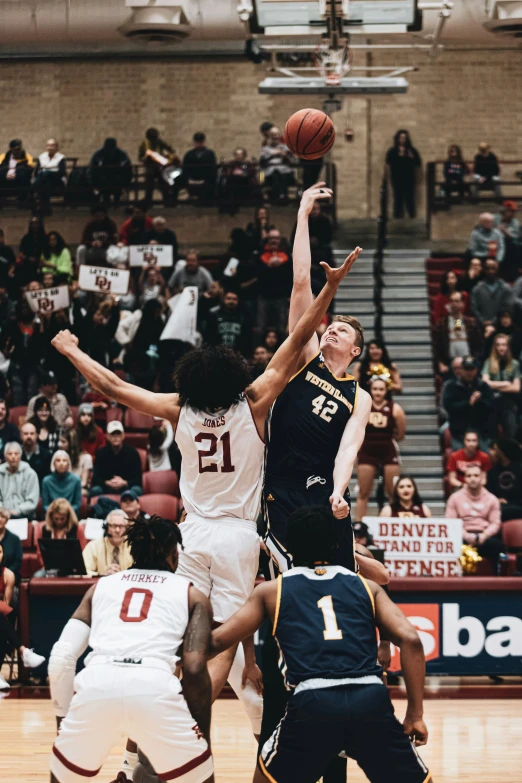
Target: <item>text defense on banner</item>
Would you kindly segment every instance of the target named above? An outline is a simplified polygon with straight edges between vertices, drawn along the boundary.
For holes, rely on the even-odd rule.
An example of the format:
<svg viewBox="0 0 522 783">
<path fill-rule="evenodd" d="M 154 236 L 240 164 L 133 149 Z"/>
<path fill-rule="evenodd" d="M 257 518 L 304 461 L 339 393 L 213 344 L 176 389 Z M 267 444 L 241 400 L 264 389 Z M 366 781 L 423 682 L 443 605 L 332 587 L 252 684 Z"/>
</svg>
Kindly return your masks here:
<svg viewBox="0 0 522 783">
<path fill-rule="evenodd" d="M 462 542 L 462 520 L 438 518 L 427 519 L 412 517 L 395 518 L 391 517 L 364 517 L 363 521 L 367 524 L 374 541 L 374 545 L 385 550 L 385 563 L 392 576 L 400 577 L 411 576 L 457 576 L 461 574 L 460 558 Z"/>
<path fill-rule="evenodd" d="M 135 246 L 130 246 L 130 266 L 142 266 L 147 264 L 162 267 L 171 267 L 173 264 L 173 250 L 172 246 L 151 245 L 137 245 Z"/>
<path fill-rule="evenodd" d="M 124 270 L 84 265 L 80 265 L 79 270 L 79 286 L 81 290 L 108 294 L 125 295 L 128 291 L 130 272 L 129 270 Z"/>
<path fill-rule="evenodd" d="M 181 293 L 168 300 L 168 305 L 171 310 L 170 316 L 160 337 L 160 340 L 178 340 L 195 345 L 196 339 L 196 328 L 198 304 L 198 288 L 194 286 L 185 287 Z"/>
<path fill-rule="evenodd" d="M 67 285 L 62 285 L 51 288 L 34 291 L 27 291 L 25 295 L 28 302 L 33 312 L 45 314 L 51 314 L 60 310 L 68 308 L 70 303 L 69 294 L 69 290 Z"/>
</svg>

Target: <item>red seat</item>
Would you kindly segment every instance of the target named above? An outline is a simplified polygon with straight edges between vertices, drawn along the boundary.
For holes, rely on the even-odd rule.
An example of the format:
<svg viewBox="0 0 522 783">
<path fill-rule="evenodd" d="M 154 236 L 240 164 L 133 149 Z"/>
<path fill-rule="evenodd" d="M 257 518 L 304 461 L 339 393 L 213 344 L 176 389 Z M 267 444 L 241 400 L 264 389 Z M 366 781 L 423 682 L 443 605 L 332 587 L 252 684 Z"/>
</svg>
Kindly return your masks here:
<svg viewBox="0 0 522 783">
<path fill-rule="evenodd" d="M 127 432 L 125 438 L 127 444 L 135 447 L 139 450 L 144 450 L 145 452 L 149 442 L 148 437 L 148 432 Z"/>
<path fill-rule="evenodd" d="M 165 470 L 163 471 L 149 471 L 143 473 L 143 490 L 145 495 L 160 493 L 172 495 L 179 497 L 179 482 L 177 473 L 172 470 Z"/>
<path fill-rule="evenodd" d="M 34 526 L 31 522 L 28 525 L 28 535 L 26 540 L 21 540 L 22 546 L 22 550 L 25 552 L 34 551 L 35 546 L 36 546 L 34 538 Z"/>
<path fill-rule="evenodd" d="M 40 521 L 45 519 L 45 513 L 42 499 L 40 498 L 37 505 L 35 512 L 35 515 L 36 519 Z"/>
<path fill-rule="evenodd" d="M 514 519 L 502 523 L 501 532 L 502 530 L 502 539 L 506 548 L 513 550 L 522 550 L 522 519 Z"/>
<path fill-rule="evenodd" d="M 75 426 L 77 424 L 78 416 L 79 406 L 69 405 Z"/>
<path fill-rule="evenodd" d="M 141 448 L 137 447 L 137 450 L 140 457 L 142 473 L 146 472 L 148 468 L 148 453 L 146 449 Z"/>
<path fill-rule="evenodd" d="M 22 579 L 30 579 L 34 574 L 37 571 L 41 568 L 41 563 L 38 556 L 37 552 L 23 552 L 22 565 L 20 573 Z"/>
<path fill-rule="evenodd" d="M 112 421 L 123 421 L 123 412 L 121 408 L 117 407 L 111 407 L 106 409 L 105 413 L 106 419 L 107 424 Z"/>
<path fill-rule="evenodd" d="M 19 427 L 25 422 L 27 406 L 16 406 L 11 408 L 9 414 L 9 422 Z M 23 421 L 20 420 L 23 419 Z"/>
<path fill-rule="evenodd" d="M 142 495 L 140 498 L 140 506 L 142 510 L 149 514 L 157 514 L 167 519 L 177 521 L 178 517 L 178 499 L 170 494 L 159 494 Z"/>
<path fill-rule="evenodd" d="M 128 432 L 143 432 L 147 433 L 154 425 L 154 418 L 149 415 L 140 413 L 129 408 L 125 413 L 124 422 L 125 430 Z"/>
</svg>

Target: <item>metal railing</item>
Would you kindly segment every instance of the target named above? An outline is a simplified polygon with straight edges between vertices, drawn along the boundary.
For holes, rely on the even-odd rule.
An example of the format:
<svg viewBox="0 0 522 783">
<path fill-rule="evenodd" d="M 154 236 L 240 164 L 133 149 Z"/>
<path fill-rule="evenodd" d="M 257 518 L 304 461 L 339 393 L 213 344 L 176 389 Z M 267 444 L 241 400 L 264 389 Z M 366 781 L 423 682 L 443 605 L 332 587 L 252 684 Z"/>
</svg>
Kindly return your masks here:
<svg viewBox="0 0 522 783">
<path fill-rule="evenodd" d="M 383 342 L 383 333 L 382 322 L 384 311 L 382 292 L 384 287 L 383 275 L 384 271 L 384 254 L 387 243 L 387 238 L 388 186 L 386 172 L 383 176 L 380 189 L 378 226 L 377 231 L 377 244 L 374 256 L 373 263 L 374 295 L 373 293 L 374 309 L 374 334 L 376 339 Z"/>
</svg>

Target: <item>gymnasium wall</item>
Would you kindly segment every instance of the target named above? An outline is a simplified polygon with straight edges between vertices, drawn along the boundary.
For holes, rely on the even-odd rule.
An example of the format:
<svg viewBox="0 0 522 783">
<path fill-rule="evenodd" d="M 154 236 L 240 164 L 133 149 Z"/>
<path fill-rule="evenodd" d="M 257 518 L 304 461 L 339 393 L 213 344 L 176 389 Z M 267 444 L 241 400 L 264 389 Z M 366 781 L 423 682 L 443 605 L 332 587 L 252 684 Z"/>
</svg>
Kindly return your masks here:
<svg viewBox="0 0 522 783">
<path fill-rule="evenodd" d="M 260 96 L 256 90 L 265 68 L 239 59 L 181 60 L 168 58 L 142 60 L 3 61 L 0 65 L 0 91 L 2 95 L 1 147 L 6 147 L 9 139 L 20 135 L 31 154 L 41 153 L 46 137 L 57 136 L 65 154 L 78 156 L 85 163 L 107 135 L 114 135 L 134 160 L 144 128 L 154 124 L 182 153 L 189 147 L 193 131 L 204 130 L 218 157 L 230 155 L 235 145 L 245 146 L 251 155 L 258 155 L 260 143 L 258 125 L 268 118 L 281 125 L 292 112 L 306 105 L 320 108 L 322 100 L 309 96 Z M 522 52 L 483 51 L 479 52 L 446 52 L 434 63 L 429 62 L 426 55 L 406 51 L 376 52 L 367 61 L 363 53 L 357 55 L 355 65 L 389 65 L 419 64 L 419 71 L 407 75 L 411 87 L 406 95 L 344 99 L 342 110 L 333 116 L 339 136 L 333 152 L 339 174 L 340 217 L 366 218 L 376 216 L 384 154 L 397 127 L 408 127 L 424 161 L 443 157 L 449 142 L 461 143 L 465 156 L 472 157 L 480 140 L 487 139 L 501 158 L 522 158 Z M 347 125 L 355 130 L 354 142 L 345 143 L 342 132 Z M 424 188 L 420 185 L 420 204 L 424 204 Z"/>
</svg>

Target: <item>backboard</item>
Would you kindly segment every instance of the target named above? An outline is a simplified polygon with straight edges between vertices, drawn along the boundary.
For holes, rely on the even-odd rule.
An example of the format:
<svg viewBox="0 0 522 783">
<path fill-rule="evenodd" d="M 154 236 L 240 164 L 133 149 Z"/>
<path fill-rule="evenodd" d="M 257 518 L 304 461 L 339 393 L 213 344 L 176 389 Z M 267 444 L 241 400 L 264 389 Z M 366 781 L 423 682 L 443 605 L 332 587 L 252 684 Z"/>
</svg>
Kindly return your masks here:
<svg viewBox="0 0 522 783">
<path fill-rule="evenodd" d="M 326 29 L 324 15 L 324 3 L 319 0 L 254 0 L 257 22 L 260 28 L 264 28 L 265 35 L 285 35 L 322 34 Z M 416 17 L 416 8 L 417 0 L 337 0 L 336 5 L 343 9 L 344 27 L 351 32 L 357 32 L 357 28 L 392 27 L 407 27 L 414 24 Z"/>
</svg>

